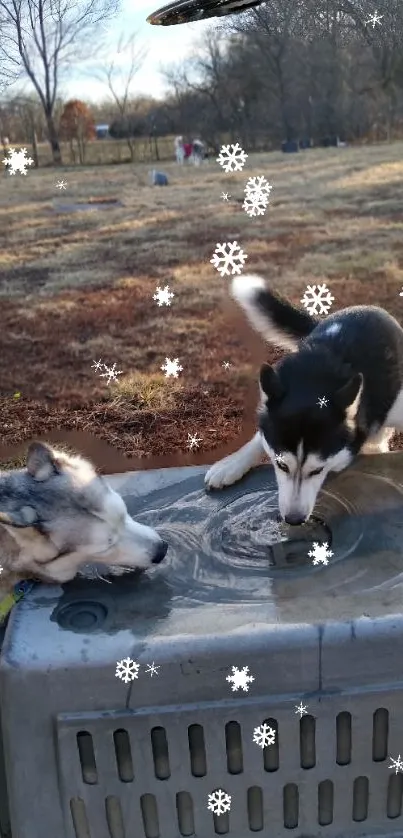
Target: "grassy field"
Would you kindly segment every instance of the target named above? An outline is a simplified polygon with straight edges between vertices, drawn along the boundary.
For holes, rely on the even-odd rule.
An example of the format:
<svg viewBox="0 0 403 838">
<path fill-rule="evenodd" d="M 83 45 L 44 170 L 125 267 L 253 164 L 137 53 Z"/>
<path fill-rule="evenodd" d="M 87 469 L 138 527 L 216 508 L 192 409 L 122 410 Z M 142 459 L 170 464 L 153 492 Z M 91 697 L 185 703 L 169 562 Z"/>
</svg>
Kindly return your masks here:
<svg viewBox="0 0 403 838">
<path fill-rule="evenodd" d="M 362 148 L 320 149 L 292 155 L 277 153 L 250 155 L 242 173 L 226 174 L 214 160 L 200 169 L 168 163 L 161 164 L 171 183 L 166 189 L 149 186 L 148 163 L 28 170 L 27 177 L 0 172 L 0 459 L 13 460 L 32 438 L 65 441 L 88 453 L 104 469 L 117 471 L 137 467 L 208 462 L 236 447 L 252 430 L 256 400 L 256 371 L 260 361 L 279 356 L 254 336 L 227 296 L 228 277 L 223 279 L 209 262 L 217 243 L 237 240 L 248 256 L 244 271 L 261 272 L 278 289 L 295 302 L 300 301 L 307 284 L 326 283 L 335 298 L 332 310 L 356 303 L 381 304 L 403 322 L 403 171 L 403 143 Z M 251 175 L 264 175 L 274 186 L 266 215 L 250 219 L 242 209 L 244 183 Z M 70 213 L 61 211 L 61 205 L 115 199 L 123 205 Z M 123 371 L 116 384 L 108 385 L 91 366 L 98 359 Z M 177 379 L 165 377 L 160 368 L 166 357 L 178 358 L 184 369 Z M 157 287 L 167 285 L 175 295 L 170 307 L 159 307 L 153 298 Z M 197 451 L 188 450 L 188 433 L 202 438 Z M 56 181 L 65 180 L 66 190 L 56 189 Z M 222 191 L 230 194 L 229 202 L 221 200 Z"/>
</svg>

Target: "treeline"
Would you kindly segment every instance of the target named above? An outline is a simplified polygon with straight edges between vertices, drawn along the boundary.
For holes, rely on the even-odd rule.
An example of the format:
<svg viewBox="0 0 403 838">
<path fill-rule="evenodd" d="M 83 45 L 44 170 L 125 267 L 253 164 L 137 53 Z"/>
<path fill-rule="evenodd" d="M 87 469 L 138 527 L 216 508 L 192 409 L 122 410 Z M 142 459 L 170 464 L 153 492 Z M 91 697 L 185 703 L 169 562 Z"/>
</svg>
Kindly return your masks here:
<svg viewBox="0 0 403 838">
<path fill-rule="evenodd" d="M 172 134 L 182 134 L 189 137 L 200 136 L 212 150 L 217 150 L 223 140 L 237 142 L 251 150 L 279 148 L 282 142 L 308 137 L 317 143 L 325 136 L 338 136 L 346 142 L 390 140 L 403 136 L 403 4 L 398 0 L 385 0 L 374 21 L 375 7 L 367 0 L 358 6 L 349 0 L 269 0 L 260 7 L 240 16 L 222 19 L 219 25 L 213 24 L 190 59 L 163 70 L 168 92 L 163 101 L 133 95 L 126 84 L 125 95 L 112 84 L 112 73 L 108 77 L 113 96 L 99 104 L 85 103 L 93 123 L 108 123 L 111 137 L 126 141 L 133 160 L 134 139 L 147 137 L 158 159 L 158 138 Z M 63 128 L 62 114 L 66 106 L 55 94 L 52 112 L 52 137 L 49 136 L 49 109 L 37 89 L 34 96 L 8 98 L 4 94 L 0 110 L 0 133 L 17 142 L 50 141 L 54 152 Z M 60 155 L 54 154 L 54 162 L 60 162 Z M 137 53 L 136 72 L 141 64 Z M 50 0 L 35 0 L 36 5 Z"/>
</svg>

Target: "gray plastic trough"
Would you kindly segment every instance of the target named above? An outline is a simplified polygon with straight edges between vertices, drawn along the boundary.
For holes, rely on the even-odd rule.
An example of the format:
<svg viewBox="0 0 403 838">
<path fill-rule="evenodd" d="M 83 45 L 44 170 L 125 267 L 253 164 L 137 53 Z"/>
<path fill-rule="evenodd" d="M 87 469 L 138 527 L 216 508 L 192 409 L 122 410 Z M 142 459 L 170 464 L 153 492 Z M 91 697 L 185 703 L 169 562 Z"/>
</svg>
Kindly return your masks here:
<svg viewBox="0 0 403 838">
<path fill-rule="evenodd" d="M 80 581 L 62 587 L 39 587 L 13 612 L 3 646 L 0 690 L 6 767 L 13 838 L 210 838 L 215 834 L 249 838 L 255 831 L 269 838 L 301 837 L 403 836 L 402 800 L 403 775 L 390 769 L 390 759 L 403 755 L 403 484 L 403 453 L 365 458 L 327 484 L 317 506 L 315 526 L 307 532 L 310 540 L 327 540 L 334 554 L 327 567 L 312 565 L 303 530 L 293 530 L 293 540 L 272 546 L 268 534 L 275 528 L 276 496 L 272 468 L 263 466 L 235 487 L 206 496 L 200 468 L 163 470 L 115 477 L 111 480 L 122 493 L 134 518 L 157 526 L 172 545 L 165 563 L 146 574 L 122 578 L 112 583 Z M 254 680 L 247 691 L 233 691 L 226 679 L 232 668 L 248 666 Z M 218 817 L 207 809 L 208 795 L 220 788 L 232 797 L 230 811 Z M 115 676 L 116 662 L 128 657 L 140 664 L 139 678 L 126 684 Z M 263 750 L 253 741 L 253 730 L 265 721 L 277 731 L 276 742 Z M 145 670 L 152 662 L 161 668 L 152 678 Z M 294 707 L 302 702 L 308 710 L 301 720 Z"/>
</svg>

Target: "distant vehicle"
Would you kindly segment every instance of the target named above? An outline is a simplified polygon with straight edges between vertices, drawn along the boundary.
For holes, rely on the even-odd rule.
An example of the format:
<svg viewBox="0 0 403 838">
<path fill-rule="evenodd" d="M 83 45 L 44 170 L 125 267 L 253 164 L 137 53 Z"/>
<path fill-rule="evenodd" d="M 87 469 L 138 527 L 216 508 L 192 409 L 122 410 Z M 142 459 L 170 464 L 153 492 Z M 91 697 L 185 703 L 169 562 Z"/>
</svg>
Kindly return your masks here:
<svg viewBox="0 0 403 838">
<path fill-rule="evenodd" d="M 251 8 L 259 6 L 265 0 L 177 0 L 165 6 L 148 16 L 147 22 L 153 25 L 159 25 L 166 26 L 175 25 L 203 20 L 214 17 L 219 17 L 243 12 Z"/>
</svg>

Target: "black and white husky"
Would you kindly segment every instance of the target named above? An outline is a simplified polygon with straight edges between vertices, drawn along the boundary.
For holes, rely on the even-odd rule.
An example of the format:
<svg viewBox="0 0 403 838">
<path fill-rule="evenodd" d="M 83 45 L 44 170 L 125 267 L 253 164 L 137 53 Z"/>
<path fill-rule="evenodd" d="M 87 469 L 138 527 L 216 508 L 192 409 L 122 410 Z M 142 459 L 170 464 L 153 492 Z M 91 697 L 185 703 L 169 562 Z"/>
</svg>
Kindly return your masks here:
<svg viewBox="0 0 403 838">
<path fill-rule="evenodd" d="M 396 320 L 383 309 L 373 306 L 359 306 L 343 309 L 323 319 L 317 318 L 283 300 L 271 291 L 260 276 L 244 275 L 233 279 L 231 294 L 242 307 L 255 329 L 269 341 L 292 352 L 273 366 L 264 363 L 260 372 L 261 405 L 258 410 L 258 433 L 238 451 L 213 465 L 205 475 L 207 488 L 219 488 L 233 484 L 260 462 L 266 452 L 274 467 L 278 486 L 280 515 L 288 524 L 299 525 L 307 520 L 313 511 L 318 493 L 329 472 L 339 472 L 351 464 L 357 454 L 387 452 L 389 440 L 395 430 L 403 431 L 403 330 Z"/>
</svg>

